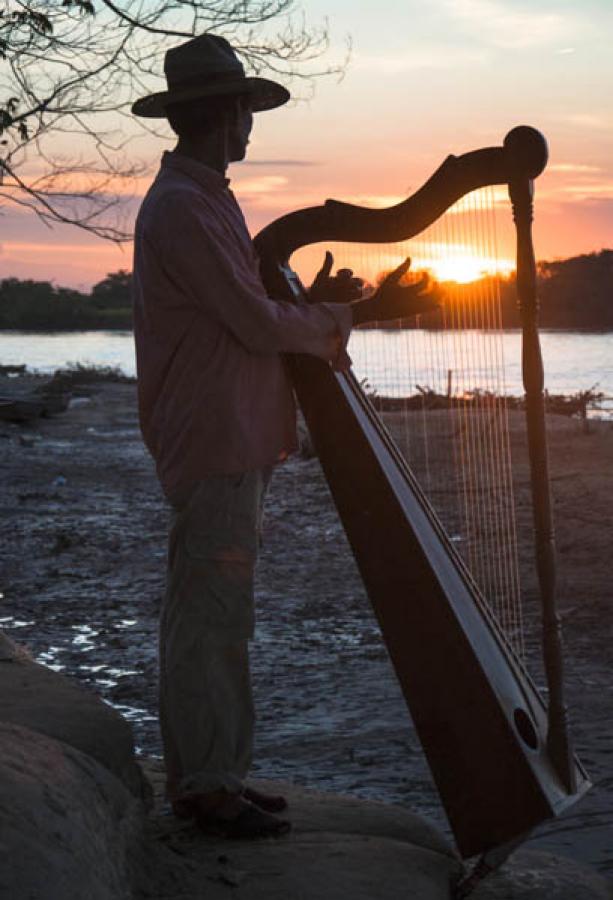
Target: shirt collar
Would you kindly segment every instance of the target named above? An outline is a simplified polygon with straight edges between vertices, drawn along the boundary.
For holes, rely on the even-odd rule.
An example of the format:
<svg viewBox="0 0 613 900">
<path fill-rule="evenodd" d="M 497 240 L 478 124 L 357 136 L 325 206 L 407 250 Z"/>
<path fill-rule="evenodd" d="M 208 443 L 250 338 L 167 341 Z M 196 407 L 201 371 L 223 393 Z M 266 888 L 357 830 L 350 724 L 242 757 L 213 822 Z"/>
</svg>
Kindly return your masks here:
<svg viewBox="0 0 613 900">
<path fill-rule="evenodd" d="M 214 169 L 196 160 L 173 151 L 164 151 L 161 163 L 162 169 L 170 169 L 181 172 L 197 181 L 201 186 L 208 190 L 215 189 L 224 189 L 229 187 L 230 180 Z"/>
</svg>

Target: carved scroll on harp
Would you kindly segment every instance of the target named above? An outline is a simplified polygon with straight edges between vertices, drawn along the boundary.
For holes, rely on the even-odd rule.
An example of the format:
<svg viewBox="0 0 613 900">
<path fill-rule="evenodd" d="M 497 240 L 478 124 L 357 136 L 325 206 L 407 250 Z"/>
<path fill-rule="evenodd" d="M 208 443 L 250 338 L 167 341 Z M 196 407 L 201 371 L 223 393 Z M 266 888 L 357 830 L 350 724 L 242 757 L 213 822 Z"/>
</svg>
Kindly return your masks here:
<svg viewBox="0 0 613 900">
<path fill-rule="evenodd" d="M 466 858 L 506 844 L 572 804 L 590 785 L 569 747 L 561 685 L 561 659 L 551 577 L 546 579 L 546 655 L 553 722 L 549 725 L 547 707 L 417 481 L 353 373 L 335 375 L 328 366 L 313 358 L 293 357 L 288 360 L 297 394 L 431 769 L 461 854 Z M 532 179 L 538 176 L 546 164 L 546 144 L 534 129 L 518 128 L 508 135 L 504 145 L 449 158 L 417 193 L 396 207 L 376 211 L 328 200 L 323 206 L 290 213 L 264 229 L 256 239 L 264 281 L 271 296 L 302 301 L 301 288 L 289 266 L 290 256 L 300 247 L 323 241 L 385 242 L 406 240 L 424 231 L 460 198 L 487 185 L 512 185 L 518 225 L 521 278 L 530 279 L 531 242 L 519 207 Z M 526 313 L 526 347 L 533 358 L 538 340 L 534 317 Z M 550 544 L 551 530 L 541 509 L 536 520 L 542 543 Z M 543 470 L 541 452 L 533 478 L 539 505 L 547 492 L 536 470 Z M 547 571 L 553 556 L 542 553 L 540 567 Z M 529 425 L 534 436 L 543 426 Z"/>
</svg>

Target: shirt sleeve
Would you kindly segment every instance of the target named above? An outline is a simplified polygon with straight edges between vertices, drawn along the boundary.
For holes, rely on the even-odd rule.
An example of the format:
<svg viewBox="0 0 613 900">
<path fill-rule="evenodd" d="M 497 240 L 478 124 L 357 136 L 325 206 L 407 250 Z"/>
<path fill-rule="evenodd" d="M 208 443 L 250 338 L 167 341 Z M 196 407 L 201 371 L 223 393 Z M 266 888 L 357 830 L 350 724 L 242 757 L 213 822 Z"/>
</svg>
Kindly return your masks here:
<svg viewBox="0 0 613 900">
<path fill-rule="evenodd" d="M 193 202 L 180 207 L 173 201 L 172 208 L 166 210 L 166 226 L 160 245 L 161 262 L 168 275 L 182 293 L 207 314 L 224 324 L 247 350 L 256 354 L 305 353 L 315 355 L 341 368 L 346 367 L 348 359 L 345 349 L 352 326 L 352 310 L 345 304 L 322 303 L 305 306 L 269 299 L 261 281 L 248 235 L 244 243 L 216 224 Z"/>
</svg>

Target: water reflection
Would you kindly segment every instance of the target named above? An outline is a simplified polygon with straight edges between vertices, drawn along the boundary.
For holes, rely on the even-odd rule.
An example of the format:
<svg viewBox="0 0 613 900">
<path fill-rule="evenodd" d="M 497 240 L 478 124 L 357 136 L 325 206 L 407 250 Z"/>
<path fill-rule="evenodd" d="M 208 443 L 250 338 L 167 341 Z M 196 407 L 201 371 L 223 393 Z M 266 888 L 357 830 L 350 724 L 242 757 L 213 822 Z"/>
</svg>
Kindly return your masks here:
<svg viewBox="0 0 613 900">
<path fill-rule="evenodd" d="M 57 672 L 62 672 L 68 667 L 64 664 L 57 662 L 58 655 L 67 652 L 67 648 L 54 646 L 50 646 L 47 651 L 43 651 L 36 657 L 36 661 Z"/>
<path fill-rule="evenodd" d="M 117 710 L 129 721 L 137 721 L 141 723 L 146 722 L 157 722 L 157 716 L 153 716 L 145 709 L 128 705 L 113 703 L 107 700 L 104 701 Z"/>
<path fill-rule="evenodd" d="M 131 376 L 135 373 L 135 356 L 132 332 L 123 331 L 101 332 L 76 332 L 38 333 L 11 331 L 0 333 L 0 357 L 5 365 L 26 364 L 31 369 L 36 369 L 43 373 L 50 373 L 70 363 L 103 366 L 118 367 Z"/>
<path fill-rule="evenodd" d="M 0 333 L 0 356 L 4 364 L 24 364 L 45 374 L 72 363 L 117 367 L 132 377 L 135 373 L 135 356 L 132 332 L 76 332 L 43 334 L 5 331 Z M 401 332 L 368 330 L 355 332 L 351 337 L 350 352 L 357 373 L 366 369 L 376 371 L 374 389 L 391 394 L 415 393 L 415 382 L 435 389 L 442 386 L 432 382 L 440 377 L 432 372 L 431 333 L 420 330 Z M 569 394 L 598 385 L 598 390 L 613 395 L 613 368 L 610 363 L 613 352 L 613 334 L 543 331 L 541 335 L 546 373 L 546 383 L 550 392 Z M 506 389 L 513 395 L 522 395 L 521 376 L 521 335 L 517 330 L 502 334 L 504 358 L 506 362 Z M 440 332 L 435 337 L 439 360 L 446 360 L 441 366 L 442 378 L 446 379 L 448 368 L 460 370 L 463 361 L 456 359 L 460 331 L 453 334 Z M 470 340 L 485 341 L 484 359 L 494 358 L 494 345 L 499 335 L 469 332 Z M 409 342 L 411 349 L 411 364 L 408 370 L 401 351 Z M 487 373 L 474 371 L 475 378 L 487 377 Z"/>
<path fill-rule="evenodd" d="M 418 385 L 442 394 L 446 394 L 450 371 L 454 396 L 476 388 L 517 396 L 523 396 L 521 365 L 521 334 L 518 330 L 501 333 L 473 332 L 430 332 L 419 330 L 389 332 L 372 330 L 353 332 L 349 347 L 357 379 L 367 378 L 369 386 L 383 396 L 409 396 L 416 393 Z M 553 394 L 571 394 L 594 387 L 608 395 L 613 395 L 613 368 L 610 362 L 613 351 L 613 333 L 589 334 L 545 331 L 541 335 L 547 389 Z M 498 368 L 502 361 L 504 368 L 504 379 L 500 380 Z"/>
<path fill-rule="evenodd" d="M 4 628 L 21 628 L 30 626 L 35 624 L 34 620 L 23 620 L 17 619 L 12 616 L 9 616 L 0 618 L 0 625 Z"/>
</svg>

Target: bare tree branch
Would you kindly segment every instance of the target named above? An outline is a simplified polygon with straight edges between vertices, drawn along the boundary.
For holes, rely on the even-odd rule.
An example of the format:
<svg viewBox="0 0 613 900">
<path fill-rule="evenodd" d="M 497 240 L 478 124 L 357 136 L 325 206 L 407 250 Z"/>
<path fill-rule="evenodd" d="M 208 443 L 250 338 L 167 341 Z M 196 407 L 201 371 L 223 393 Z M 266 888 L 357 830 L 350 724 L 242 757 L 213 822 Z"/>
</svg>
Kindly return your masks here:
<svg viewBox="0 0 613 900">
<path fill-rule="evenodd" d="M 310 27 L 295 0 L 0 0 L 0 201 L 32 209 L 45 223 L 69 223 L 115 242 L 129 240 L 129 229 L 117 224 L 137 168 L 126 160 L 125 148 L 135 137 L 158 133 L 154 124 L 137 120 L 128 113 L 132 102 L 139 96 L 163 87 L 163 58 L 167 49 L 181 40 L 206 32 L 223 35 L 236 47 L 250 73 L 270 75 L 288 84 L 312 85 L 316 78 L 329 75 L 343 76 L 350 45 L 331 63 L 328 22 Z"/>
</svg>

